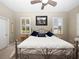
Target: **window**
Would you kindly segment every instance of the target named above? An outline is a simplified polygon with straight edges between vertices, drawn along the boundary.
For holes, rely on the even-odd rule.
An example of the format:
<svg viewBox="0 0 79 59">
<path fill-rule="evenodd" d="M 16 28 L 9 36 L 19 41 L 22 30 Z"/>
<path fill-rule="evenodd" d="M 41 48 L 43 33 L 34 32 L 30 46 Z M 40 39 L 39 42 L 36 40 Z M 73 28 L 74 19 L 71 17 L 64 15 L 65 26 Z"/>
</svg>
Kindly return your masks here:
<svg viewBox="0 0 79 59">
<path fill-rule="evenodd" d="M 52 26 L 53 26 L 52 30 L 54 34 L 63 34 L 63 18 L 61 17 L 53 17 L 53 22 Z"/>
<path fill-rule="evenodd" d="M 20 20 L 20 30 L 21 34 L 30 34 L 31 32 L 31 21 L 30 23 L 31 19 L 30 17 L 21 17 Z"/>
</svg>

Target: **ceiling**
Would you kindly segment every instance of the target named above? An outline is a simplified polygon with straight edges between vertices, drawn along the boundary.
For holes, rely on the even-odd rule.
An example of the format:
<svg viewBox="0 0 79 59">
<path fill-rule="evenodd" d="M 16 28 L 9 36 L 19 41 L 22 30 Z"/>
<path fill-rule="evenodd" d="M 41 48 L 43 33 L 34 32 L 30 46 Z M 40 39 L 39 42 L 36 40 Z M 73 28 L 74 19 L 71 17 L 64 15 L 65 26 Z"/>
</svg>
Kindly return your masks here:
<svg viewBox="0 0 79 59">
<path fill-rule="evenodd" d="M 68 11 L 79 5 L 79 0 L 53 0 L 57 2 L 57 5 L 58 6 L 54 7 L 50 5 L 46 5 L 44 9 L 45 10 L 41 10 L 41 6 L 42 4 L 41 3 L 35 4 L 32 5 L 30 2 L 32 0 L 0 0 L 1 3 L 5 5 L 9 8 L 13 10 L 13 11 L 20 12 L 41 12 L 39 11 L 44 12 L 59 12 L 64 11 L 62 12 L 67 11 Z"/>
</svg>

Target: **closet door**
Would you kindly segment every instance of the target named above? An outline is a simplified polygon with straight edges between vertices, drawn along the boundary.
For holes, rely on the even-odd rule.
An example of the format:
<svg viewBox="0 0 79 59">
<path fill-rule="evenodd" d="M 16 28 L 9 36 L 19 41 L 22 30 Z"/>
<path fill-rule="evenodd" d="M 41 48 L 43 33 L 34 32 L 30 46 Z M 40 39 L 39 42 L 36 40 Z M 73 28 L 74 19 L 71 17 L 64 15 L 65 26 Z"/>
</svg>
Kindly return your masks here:
<svg viewBox="0 0 79 59">
<path fill-rule="evenodd" d="M 0 17 L 0 49 L 5 48 L 7 45 L 8 47 L 9 41 L 9 31 L 8 33 L 9 29 L 8 24 L 8 20 L 4 18 Z"/>
</svg>

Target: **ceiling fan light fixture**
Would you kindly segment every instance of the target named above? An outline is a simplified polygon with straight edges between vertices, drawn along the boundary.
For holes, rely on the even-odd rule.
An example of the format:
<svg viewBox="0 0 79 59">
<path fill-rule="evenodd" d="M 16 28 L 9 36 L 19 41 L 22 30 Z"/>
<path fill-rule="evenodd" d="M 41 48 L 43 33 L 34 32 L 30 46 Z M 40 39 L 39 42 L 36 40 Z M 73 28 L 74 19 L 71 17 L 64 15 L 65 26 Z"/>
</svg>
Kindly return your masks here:
<svg viewBox="0 0 79 59">
<path fill-rule="evenodd" d="M 41 0 L 42 2 L 43 3 L 45 4 L 49 1 L 47 0 Z"/>
</svg>

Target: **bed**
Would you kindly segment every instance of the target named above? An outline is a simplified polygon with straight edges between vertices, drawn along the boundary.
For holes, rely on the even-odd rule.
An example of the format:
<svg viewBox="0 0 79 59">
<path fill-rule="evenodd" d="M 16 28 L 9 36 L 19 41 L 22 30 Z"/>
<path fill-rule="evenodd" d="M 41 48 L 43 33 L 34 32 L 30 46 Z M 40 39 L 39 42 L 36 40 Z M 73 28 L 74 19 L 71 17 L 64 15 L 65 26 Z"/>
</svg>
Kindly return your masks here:
<svg viewBox="0 0 79 59">
<path fill-rule="evenodd" d="M 21 57 L 21 53 L 26 51 L 30 50 L 32 51 L 28 51 L 31 53 L 34 52 L 34 53 L 43 55 L 45 59 L 49 59 L 48 58 L 47 56 L 52 55 L 61 55 L 59 54 L 67 55 L 71 55 L 69 54 L 73 55 L 73 51 L 74 47 L 73 44 L 70 43 L 64 40 L 59 38 L 54 35 L 50 37 L 48 36 L 44 37 L 30 36 L 25 40 L 23 42 L 16 46 L 16 50 L 18 50 L 19 48 L 20 54 L 20 59 L 23 59 Z M 17 52 L 16 53 L 17 55 Z"/>
<path fill-rule="evenodd" d="M 20 44 L 19 43 L 18 48 L 74 48 L 74 46 L 70 43 L 61 39 L 59 39 L 59 38 L 55 36 L 49 37 L 40 37 L 30 36 L 29 38 L 25 40 Z"/>
</svg>

